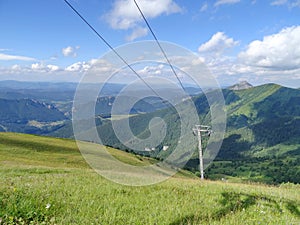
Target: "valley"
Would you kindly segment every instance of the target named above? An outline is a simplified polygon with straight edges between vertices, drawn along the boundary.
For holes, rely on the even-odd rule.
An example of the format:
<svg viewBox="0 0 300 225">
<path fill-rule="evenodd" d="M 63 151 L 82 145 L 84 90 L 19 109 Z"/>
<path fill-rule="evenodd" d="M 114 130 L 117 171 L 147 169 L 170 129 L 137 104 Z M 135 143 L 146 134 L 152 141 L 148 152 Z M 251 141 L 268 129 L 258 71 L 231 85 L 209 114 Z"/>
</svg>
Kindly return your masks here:
<svg viewBox="0 0 300 225">
<path fill-rule="evenodd" d="M 300 146 L 300 132 L 299 128 L 300 120 L 300 89 L 293 89 L 274 84 L 269 84 L 253 87 L 249 84 L 238 84 L 223 89 L 227 118 L 227 125 L 225 137 L 220 150 L 215 160 L 206 168 L 205 177 L 215 180 L 225 179 L 240 182 L 261 182 L 271 184 L 278 184 L 286 182 L 300 183 L 300 156 L 299 152 Z M 33 83 L 10 83 L 0 82 L 0 86 L 5 90 L 9 89 L 21 96 L 16 95 L 4 98 L 3 94 L 0 100 L 2 111 L 0 115 L 0 130 L 7 132 L 17 132 L 67 138 L 74 138 L 72 124 L 70 119 L 72 98 L 71 97 L 75 90 L 75 84 L 40 84 L 40 88 Z M 157 98 L 148 98 L 138 102 L 131 111 L 129 121 L 132 132 L 140 138 L 146 138 L 149 134 L 149 121 L 155 117 L 162 118 L 168 126 L 166 136 L 159 146 L 147 146 L 141 151 L 135 153 L 160 160 L 164 159 L 176 148 L 180 132 L 179 123 L 174 123 L 178 116 L 174 108 L 169 108 Z M 134 153 L 120 142 L 114 133 L 110 114 L 115 97 L 123 85 L 109 84 L 103 91 L 95 106 L 97 129 L 103 144 L 125 151 Z M 200 120 L 204 123 L 209 123 L 210 110 L 205 95 L 197 92 L 193 89 L 192 99 L 198 112 Z M 193 148 L 195 153 L 187 163 L 184 168 L 199 176 L 198 167 L 199 163 L 195 138 L 193 143 L 186 144 L 187 148 Z M 114 119 L 123 120 L 129 117 L 125 115 L 114 116 Z M 82 120 L 83 132 L 90 132 Z M 42 87 L 46 95 L 40 95 Z M 36 99 L 29 99 L 29 92 L 31 97 L 36 96 Z M 90 135 L 90 141 L 96 141 Z M 168 146 L 167 150 L 163 150 L 164 146 Z M 126 102 L 126 97 L 122 101 Z"/>
</svg>

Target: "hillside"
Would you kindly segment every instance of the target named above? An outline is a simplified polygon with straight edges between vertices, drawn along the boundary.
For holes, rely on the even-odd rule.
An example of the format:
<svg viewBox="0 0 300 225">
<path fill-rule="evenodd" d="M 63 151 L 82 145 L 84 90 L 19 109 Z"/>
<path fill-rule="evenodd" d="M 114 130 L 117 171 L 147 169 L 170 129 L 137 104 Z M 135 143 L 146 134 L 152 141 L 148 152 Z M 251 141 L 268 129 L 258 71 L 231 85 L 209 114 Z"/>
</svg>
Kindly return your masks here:
<svg viewBox="0 0 300 225">
<path fill-rule="evenodd" d="M 11 133 L 0 133 L 0 218 L 1 224 L 132 224 L 225 224 L 298 224 L 300 220 L 300 194 L 298 185 L 284 184 L 279 187 L 260 185 L 233 184 L 225 182 L 201 181 L 185 173 L 171 178 L 165 182 L 149 186 L 140 187 L 124 186 L 106 180 L 89 168 L 78 151 L 74 141 L 61 139 Z M 151 162 L 145 158 L 110 149 L 113 155 L 124 161 L 133 165 L 144 165 Z M 88 146 L 94 144 L 86 142 Z"/>
<path fill-rule="evenodd" d="M 226 105 L 227 119 L 227 129 L 224 141 L 215 162 L 206 169 L 206 176 L 212 179 L 219 179 L 223 178 L 256 181 L 260 182 L 275 183 L 289 182 L 300 183 L 299 153 L 300 145 L 299 135 L 300 115 L 300 90 L 283 87 L 275 84 L 269 84 L 253 87 L 249 84 L 244 82 L 232 86 L 223 90 Z M 8 131 L 28 133 L 67 138 L 73 138 L 73 130 L 70 118 L 71 102 L 71 93 L 74 92 L 75 84 L 69 84 L 64 87 L 64 83 L 24 83 L 7 81 L 0 83 L 0 93 L 12 93 L 5 90 L 11 90 L 19 96 L 30 94 L 40 98 L 46 98 L 46 102 L 21 98 L 14 99 L 15 95 L 5 95 L 8 99 L 0 99 L 1 106 L 0 119 L 0 131 Z M 164 159 L 173 151 L 179 141 L 180 127 L 180 120 L 174 108 L 168 108 L 158 99 L 153 97 L 137 102 L 131 111 L 129 123 L 133 133 L 143 139 L 149 137 L 149 121 L 155 117 L 163 118 L 167 125 L 167 134 L 163 141 L 156 147 L 150 142 L 144 142 L 140 149 L 156 149 L 152 151 L 143 151 L 138 153 L 158 159 Z M 103 144 L 127 151 L 133 151 L 119 142 L 113 130 L 111 124 L 110 112 L 115 98 L 114 95 L 124 86 L 113 84 L 107 84 L 104 88 L 104 96 L 98 99 L 96 106 L 96 120 L 97 128 Z M 202 124 L 210 124 L 210 109 L 204 94 L 197 94 L 193 99 Z M 185 168 L 194 172 L 198 171 L 197 139 L 191 137 L 188 143 L 186 143 L 182 151 L 194 149 L 195 153 Z M 87 135 L 89 141 L 98 141 L 90 132 L 92 131 L 84 119 L 78 124 Z M 128 117 L 118 114 L 114 119 L 121 120 Z M 96 88 L 91 84 L 87 84 L 86 88 Z M 169 146 L 168 151 L 162 151 L 164 146 Z M 171 91 L 167 90 L 171 96 L 175 94 Z M 120 131 L 127 133 L 126 129 Z M 126 97 L 122 102 L 126 103 Z M 65 102 L 61 99 L 66 97 Z M 57 98 L 61 94 L 61 98 Z"/>
<path fill-rule="evenodd" d="M 273 84 L 268 84 L 244 90 L 234 91 L 227 92 L 227 96 L 231 96 L 232 101 L 228 102 L 227 109 L 228 115 L 227 130 L 227 136 L 224 140 L 223 144 L 218 156 L 218 160 L 226 162 L 222 166 L 217 162 L 209 169 L 208 174 L 222 174 L 232 176 L 239 176 L 245 179 L 272 183 L 291 182 L 300 183 L 300 138 L 299 140 L 300 132 L 299 128 L 300 120 L 300 94 L 299 90 L 288 88 Z"/>
<path fill-rule="evenodd" d="M 206 170 L 206 176 L 213 179 L 237 177 L 244 180 L 272 183 L 291 182 L 300 183 L 300 155 L 299 151 L 300 147 L 300 132 L 299 128 L 300 122 L 300 91 L 297 89 L 293 89 L 274 84 L 268 84 L 240 90 L 223 89 L 226 106 L 227 116 L 227 129 L 224 141 L 215 162 Z M 178 121 L 178 116 L 176 112 L 173 108 L 154 111 L 156 112 L 134 116 L 129 119 L 132 132 L 141 138 L 148 137 L 150 133 L 148 125 L 150 120 L 155 117 L 163 118 L 168 125 L 167 134 L 161 145 L 157 146 L 155 151 L 142 153 L 157 158 L 164 158 L 170 154 L 179 141 L 180 124 L 173 121 Z M 126 150 L 128 149 L 119 142 L 112 129 L 110 120 L 102 120 L 101 124 L 97 128 L 102 141 L 106 145 L 112 146 L 121 149 Z M 193 98 L 201 120 L 205 124 L 209 124 L 209 107 L 205 95 L 199 95 Z M 197 154 L 192 158 L 185 167 L 192 171 L 197 171 L 199 163 Z M 187 145 L 188 148 L 194 148 L 196 153 L 196 139 Z M 164 145 L 170 146 L 168 151 L 161 151 Z M 60 136 L 59 130 L 54 134 Z M 61 128 L 65 131 L 72 129 Z M 67 132 L 61 132 L 65 135 Z"/>
<path fill-rule="evenodd" d="M 90 168 L 81 155 L 74 140 L 40 136 L 17 133 L 0 132 L 0 136 L 1 162 L 7 165 L 14 165 L 20 163 L 24 166 L 29 165 L 36 166 L 59 168 L 75 168 L 88 169 Z M 132 165 L 147 165 L 154 161 L 153 159 L 127 153 L 108 147 L 107 151 L 115 157 L 122 160 L 122 161 Z M 88 147 L 93 146 L 97 149 L 98 145 L 91 143 L 83 143 Z"/>
<path fill-rule="evenodd" d="M 299 126 L 300 122 L 299 118 L 300 112 L 300 90 L 283 87 L 275 84 L 268 84 L 240 90 L 232 90 L 224 89 L 223 91 L 226 104 L 227 118 L 227 129 L 225 138 L 216 160 L 210 166 L 206 171 L 207 178 L 216 179 L 226 178 L 229 179 L 254 181 L 268 183 L 272 183 L 291 182 L 300 183 L 300 141 L 299 137 L 300 133 Z M 198 108 L 205 109 L 205 96 L 200 96 L 194 100 Z M 197 156 L 189 162 L 188 167 L 192 170 L 197 167 L 198 162 Z"/>
<path fill-rule="evenodd" d="M 32 133 L 42 133 L 49 132 L 49 130 L 60 128 L 66 116 L 53 105 L 31 99 L 20 99 L 16 100 L 2 99 L 0 97 L 0 131 Z"/>
</svg>

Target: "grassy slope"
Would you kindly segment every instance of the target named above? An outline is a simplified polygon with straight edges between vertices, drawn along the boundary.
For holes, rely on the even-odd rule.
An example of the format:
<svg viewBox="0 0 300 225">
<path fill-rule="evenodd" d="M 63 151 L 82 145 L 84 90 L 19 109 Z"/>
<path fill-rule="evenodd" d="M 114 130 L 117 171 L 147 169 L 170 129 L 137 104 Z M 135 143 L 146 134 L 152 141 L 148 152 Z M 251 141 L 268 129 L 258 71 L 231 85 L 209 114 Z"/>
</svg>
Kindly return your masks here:
<svg viewBox="0 0 300 225">
<path fill-rule="evenodd" d="M 217 178 L 229 176 L 239 177 L 244 180 L 258 181 L 271 183 L 292 182 L 299 183 L 300 167 L 298 163 L 300 159 L 299 154 L 300 150 L 298 122 L 300 94 L 298 90 L 284 87 L 274 84 L 267 84 L 243 90 L 227 92 L 227 100 L 231 99 L 229 93 L 234 96 L 236 100 L 227 105 L 228 121 L 232 121 L 228 124 L 226 136 L 219 154 L 219 160 L 232 161 L 232 163 L 228 164 L 220 162 L 214 164 L 207 172 L 210 178 Z M 234 123 L 232 122 L 234 117 L 236 118 Z"/>
<path fill-rule="evenodd" d="M 184 176 L 176 176 L 165 182 L 155 185 L 143 187 L 134 187 L 118 185 L 107 180 L 98 175 L 87 166 L 77 149 L 74 141 L 9 133 L 0 133 L 0 224 L 27 224 L 32 220 L 34 225 L 43 222 L 47 224 L 259 224 L 300 224 L 300 198 L 299 185 L 284 185 L 277 187 L 258 185 L 234 184 L 222 182 L 201 181 Z M 151 163 L 147 159 L 110 149 L 109 151 L 115 156 L 130 164 L 141 165 Z"/>
<path fill-rule="evenodd" d="M 265 85 L 259 86 L 251 88 L 245 90 L 235 91 L 235 92 L 240 98 L 240 100 L 230 105 L 227 110 L 234 115 L 238 115 L 243 114 L 247 116 L 247 117 L 251 117 L 255 116 L 250 114 L 256 113 L 253 108 L 254 103 L 262 101 L 262 100 L 276 92 L 281 87 L 280 85 L 272 84 L 267 84 Z"/>
</svg>

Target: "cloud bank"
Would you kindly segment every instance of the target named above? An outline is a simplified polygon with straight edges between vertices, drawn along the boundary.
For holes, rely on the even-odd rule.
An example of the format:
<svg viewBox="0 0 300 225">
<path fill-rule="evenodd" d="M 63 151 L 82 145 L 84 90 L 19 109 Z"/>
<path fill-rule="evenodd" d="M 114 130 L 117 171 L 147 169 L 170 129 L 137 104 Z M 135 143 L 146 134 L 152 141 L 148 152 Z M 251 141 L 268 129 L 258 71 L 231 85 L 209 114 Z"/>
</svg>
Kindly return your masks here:
<svg viewBox="0 0 300 225">
<path fill-rule="evenodd" d="M 116 0 L 113 4 L 112 8 L 104 17 L 105 21 L 114 29 L 126 30 L 131 29 L 132 33 L 127 38 L 127 40 L 131 41 L 137 38 L 147 35 L 148 33 L 147 29 L 141 27 L 141 23 L 143 20 L 133 0 Z M 155 18 L 164 14 L 168 15 L 181 12 L 183 10 L 172 0 L 136 0 L 139 6 L 147 19 L 151 19 Z"/>
<path fill-rule="evenodd" d="M 73 47 L 71 46 L 67 46 L 69 47 L 62 48 L 62 52 L 63 56 L 67 57 L 71 56 L 72 57 L 77 57 L 77 53 L 76 51 L 81 47 L 79 46 Z"/>
<path fill-rule="evenodd" d="M 247 47 L 245 51 L 241 52 L 238 56 L 239 60 L 245 64 L 249 66 L 263 68 L 273 70 L 292 70 L 300 68 L 300 26 L 293 26 L 281 30 L 279 33 L 263 37 L 263 40 L 256 40 L 250 43 Z"/>
<path fill-rule="evenodd" d="M 0 60 L 7 61 L 13 60 L 24 61 L 35 61 L 36 59 L 34 58 L 25 56 L 13 55 L 8 54 L 0 53 Z"/>
<path fill-rule="evenodd" d="M 219 0 L 213 5 L 216 7 L 223 5 L 230 4 L 235 4 L 240 2 L 240 0 Z"/>
</svg>

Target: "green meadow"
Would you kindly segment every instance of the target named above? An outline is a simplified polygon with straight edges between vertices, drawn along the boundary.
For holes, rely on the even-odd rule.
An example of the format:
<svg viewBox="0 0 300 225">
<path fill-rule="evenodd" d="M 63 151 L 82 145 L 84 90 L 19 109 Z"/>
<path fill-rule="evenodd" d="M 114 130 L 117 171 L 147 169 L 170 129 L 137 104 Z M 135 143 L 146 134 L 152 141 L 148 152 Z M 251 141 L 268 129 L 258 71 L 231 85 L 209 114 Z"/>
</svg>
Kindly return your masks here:
<svg viewBox="0 0 300 225">
<path fill-rule="evenodd" d="M 188 172 L 183 171 L 163 182 L 155 185 L 137 187 L 120 185 L 103 178 L 87 165 L 73 140 L 69 140 L 12 133 L 0 133 L 0 224 L 132 224 L 170 224 L 174 225 L 187 224 L 274 224 L 300 224 L 300 186 L 288 183 L 275 186 L 269 186 L 261 184 L 250 184 L 233 183 L 222 181 L 202 181 Z M 109 148 L 109 152 L 118 159 L 126 163 L 139 166 L 147 165 L 156 162 L 150 159 Z M 85 144 L 92 146 L 91 142 Z"/>
</svg>

